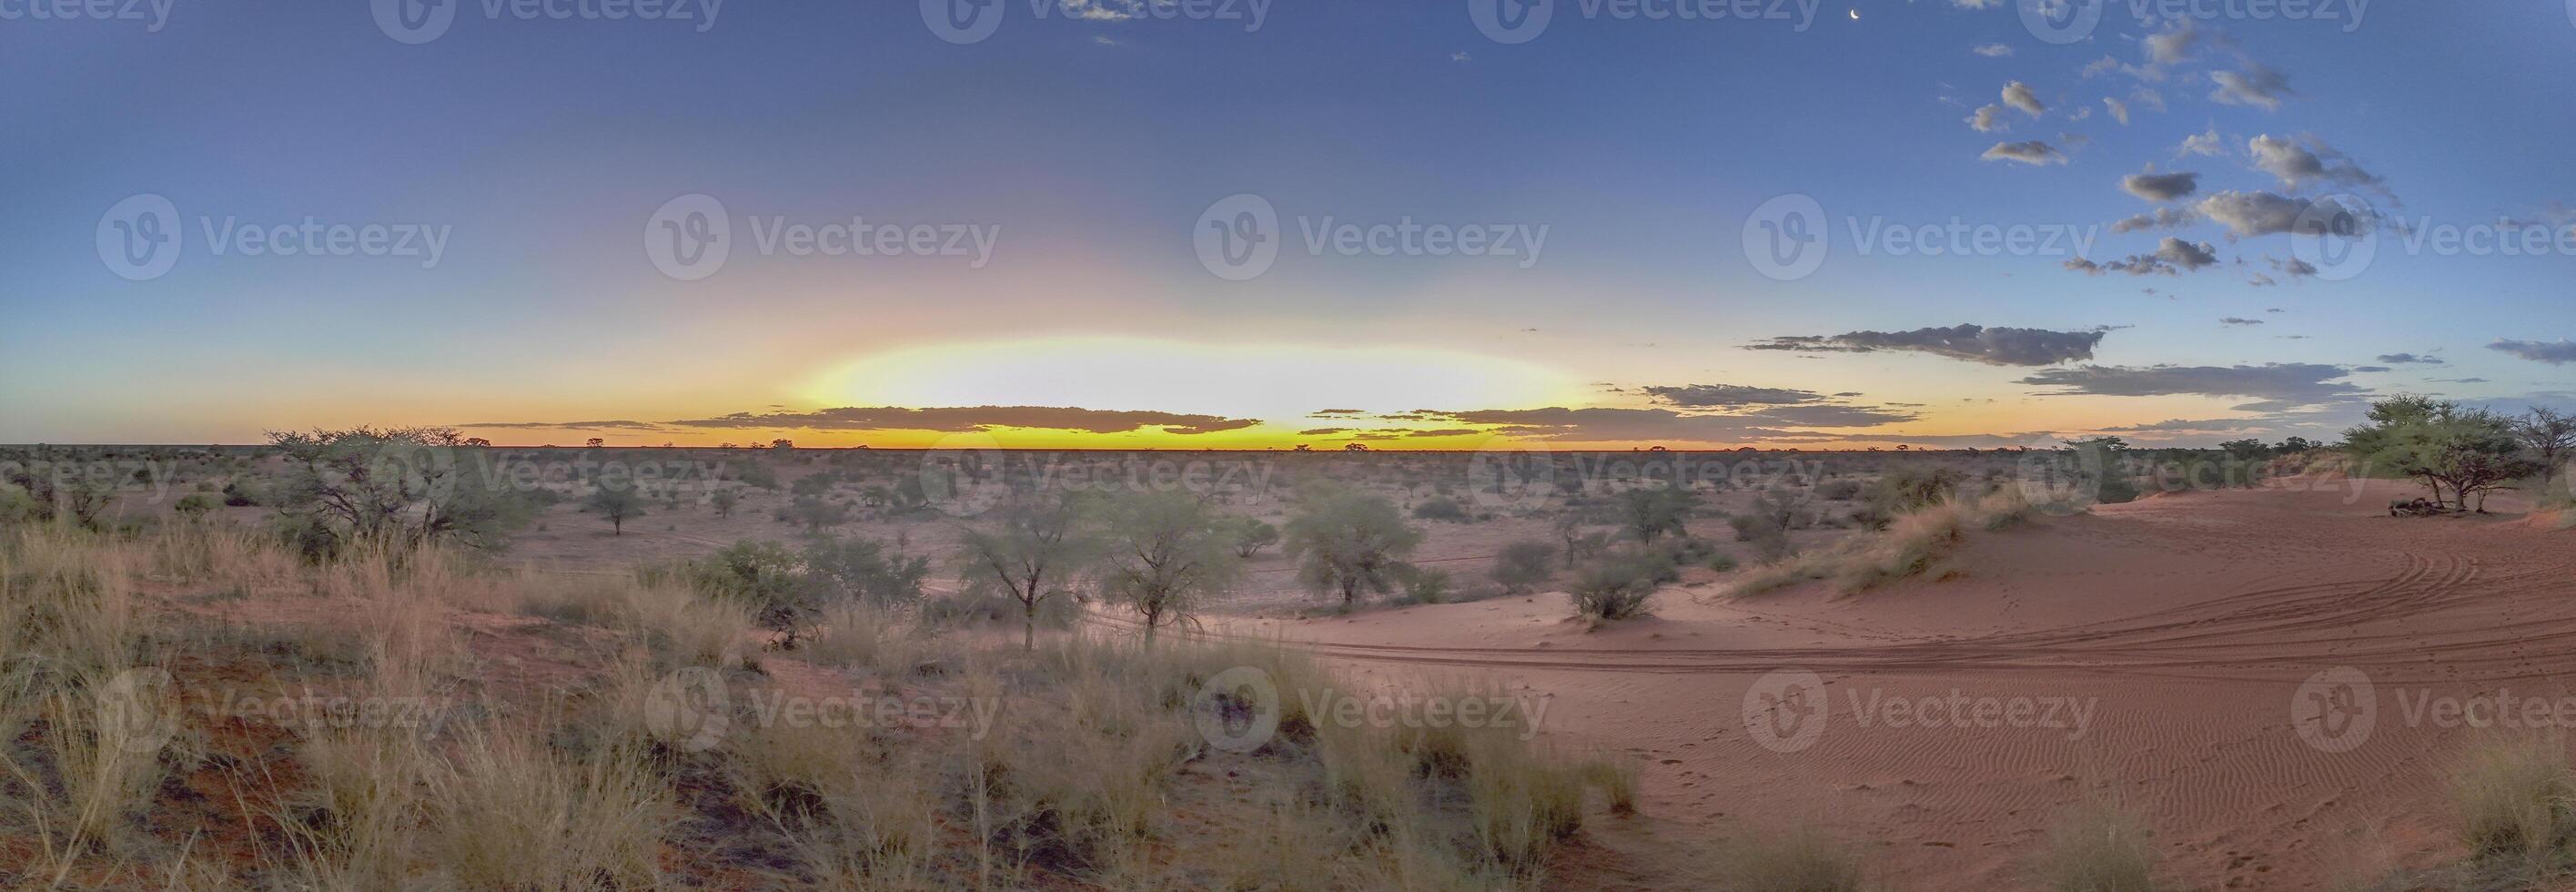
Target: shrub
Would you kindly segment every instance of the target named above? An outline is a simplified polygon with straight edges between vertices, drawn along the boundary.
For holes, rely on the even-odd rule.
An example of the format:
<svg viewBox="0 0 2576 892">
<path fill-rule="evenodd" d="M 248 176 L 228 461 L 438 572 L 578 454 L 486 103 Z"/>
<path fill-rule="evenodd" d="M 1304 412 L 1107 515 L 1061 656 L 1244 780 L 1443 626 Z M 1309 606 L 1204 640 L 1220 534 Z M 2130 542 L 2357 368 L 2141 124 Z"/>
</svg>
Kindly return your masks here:
<svg viewBox="0 0 2576 892">
<path fill-rule="evenodd" d="M 1463 506 L 1455 500 L 1445 497 L 1435 497 L 1426 500 L 1417 505 L 1412 512 L 1414 517 L 1421 520 L 1460 523 L 1466 523 L 1472 519 Z"/>
<path fill-rule="evenodd" d="M 1355 604 L 1361 591 L 1387 592 L 1394 582 L 1392 570 L 1420 544 L 1423 535 L 1405 524 L 1392 503 L 1383 498 L 1339 487 L 1322 487 L 1307 491 L 1283 532 L 1288 553 L 1300 560 L 1299 579 L 1318 590 L 1339 591 L 1343 608 Z"/>
<path fill-rule="evenodd" d="M 2474 855 L 2506 856 L 2541 864 L 2564 856 L 2576 837 L 2576 780 L 2558 743 L 2542 738 L 2493 742 L 2473 752 L 2452 780 L 2452 796 L 2461 813 L 2463 840 Z"/>
<path fill-rule="evenodd" d="M 1449 599 L 1451 594 L 1451 576 L 1447 571 L 1409 563 L 1397 565 L 1394 574 L 1402 588 L 1404 599 L 1410 603 L 1423 604 L 1439 604 Z"/>
<path fill-rule="evenodd" d="M 1491 571 L 1492 579 L 1501 585 L 1507 594 L 1523 594 L 1552 578 L 1556 547 L 1549 542 L 1525 540 L 1507 544 L 1497 555 Z"/>
<path fill-rule="evenodd" d="M 1620 495 L 1619 508 L 1622 521 L 1631 535 L 1640 543 L 1651 543 L 1664 534 L 1680 535 L 1685 533 L 1685 522 L 1698 505 L 1696 493 L 1674 486 L 1630 490 Z"/>
<path fill-rule="evenodd" d="M 2145 831 L 2131 815 L 2106 805 L 2097 804 L 2081 807 L 2059 818 L 2049 835 L 2049 844 L 2035 868 L 2042 887 L 2059 892 L 2155 892 L 2159 887 L 2155 880 L 2156 856 Z"/>
<path fill-rule="evenodd" d="M 174 510 L 181 518 L 194 519 L 201 518 L 213 511 L 219 504 L 219 500 L 212 495 L 200 493 L 183 497 L 174 504 Z"/>
<path fill-rule="evenodd" d="M 1749 837 L 1727 847 L 1719 871 L 1734 880 L 1728 888 L 1754 892 L 1858 892 L 1868 887 L 1861 854 L 1818 829 L 1806 827 L 1775 835 Z"/>
<path fill-rule="evenodd" d="M 822 539 L 809 544 L 802 553 L 803 581 L 815 601 L 822 602 L 856 598 L 881 606 L 900 606 L 916 603 L 924 597 L 924 584 L 931 569 L 928 558 L 902 554 L 877 541 L 864 539 Z"/>
<path fill-rule="evenodd" d="M 1615 621 L 1645 614 L 1652 596 L 1661 585 L 1678 580 L 1679 574 L 1667 555 L 1655 551 L 1637 549 L 1615 551 L 1593 560 L 1577 570 L 1574 582 L 1568 588 L 1578 615 L 1598 621 Z"/>
</svg>

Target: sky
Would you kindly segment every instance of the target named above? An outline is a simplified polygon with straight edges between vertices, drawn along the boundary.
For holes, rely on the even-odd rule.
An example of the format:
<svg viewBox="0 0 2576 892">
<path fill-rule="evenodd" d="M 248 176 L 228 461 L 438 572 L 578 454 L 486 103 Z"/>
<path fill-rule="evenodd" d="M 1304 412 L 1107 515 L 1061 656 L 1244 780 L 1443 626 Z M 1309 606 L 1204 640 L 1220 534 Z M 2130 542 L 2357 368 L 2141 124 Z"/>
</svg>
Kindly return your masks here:
<svg viewBox="0 0 2576 892">
<path fill-rule="evenodd" d="M 1798 447 L 1997 447 L 2111 433 L 2145 444 L 2337 436 L 2375 397 L 2418 392 L 2502 408 L 2576 404 L 2575 2 L 1880 0 L 1836 4 L 1699 0 L 947 0 L 775 5 L 694 0 L 382 0 L 325 4 L 0 0 L 0 251 L 0 443 L 247 443 L 288 428 L 439 424 L 508 444 L 724 444 L 1163 448 Z"/>
</svg>

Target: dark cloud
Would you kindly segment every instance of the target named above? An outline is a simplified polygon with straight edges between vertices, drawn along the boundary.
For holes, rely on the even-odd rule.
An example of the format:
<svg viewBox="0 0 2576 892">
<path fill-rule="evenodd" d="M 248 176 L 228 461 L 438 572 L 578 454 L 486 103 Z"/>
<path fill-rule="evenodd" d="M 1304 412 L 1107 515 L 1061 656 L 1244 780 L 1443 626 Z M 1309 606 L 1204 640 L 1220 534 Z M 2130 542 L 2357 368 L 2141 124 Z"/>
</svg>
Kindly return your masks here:
<svg viewBox="0 0 2576 892">
<path fill-rule="evenodd" d="M 473 423 L 456 425 L 461 428 L 504 429 L 618 430 L 647 431 L 662 431 L 668 429 L 659 424 L 630 420 L 610 420 L 605 421 L 551 422 L 507 422 Z"/>
<path fill-rule="evenodd" d="M 2021 383 L 2054 388 L 2042 395 L 2158 396 L 2167 395 L 2245 396 L 2264 398 L 2286 406 L 2311 404 L 2367 392 L 2364 388 L 2339 381 L 2352 373 L 2347 367 L 2302 363 L 2273 363 L 2264 365 L 2111 367 L 2090 365 L 2074 368 L 2046 370 L 2022 379 Z"/>
<path fill-rule="evenodd" d="M 2110 228 L 2113 233 L 2125 233 L 2141 231 L 2176 229 L 2199 222 L 2201 218 L 2195 212 L 2182 208 L 2165 207 L 2113 222 Z"/>
<path fill-rule="evenodd" d="M 2032 141 L 1998 143 L 1981 154 L 1980 158 L 1987 161 L 2006 160 L 2034 165 L 2063 164 L 2067 159 L 2062 152 L 2044 142 Z"/>
<path fill-rule="evenodd" d="M 876 407 L 845 407 L 803 412 L 741 413 L 711 418 L 671 421 L 669 425 L 699 428 L 830 430 L 834 431 L 905 430 L 963 432 L 1005 427 L 1054 429 L 1098 433 L 1117 433 L 1156 428 L 1172 434 L 1191 435 L 1247 428 L 1259 424 L 1259 420 L 1151 411 L 1114 411 L 1068 407 L 984 406 L 928 408 Z"/>
<path fill-rule="evenodd" d="M 2187 196 L 2197 191 L 2197 172 L 2177 172 L 2158 174 L 2151 172 L 2127 175 L 2122 181 L 2122 188 L 2137 197 L 2151 201 L 2170 201 Z"/>
<path fill-rule="evenodd" d="M 1781 406 L 1764 409 L 1738 416 L 1785 424 L 1824 427 L 1870 427 L 1916 420 L 1921 416 L 1908 412 L 1856 406 L 1819 404 L 1815 405 Z"/>
<path fill-rule="evenodd" d="M 2264 320 L 2229 316 L 2221 319 L 2222 324 L 2234 326 L 2250 326 L 2266 324 Z"/>
<path fill-rule="evenodd" d="M 2219 86 L 2210 96 L 2211 100 L 2226 104 L 2260 107 L 2269 110 L 2277 110 L 2283 98 L 2299 94 L 2287 86 L 2288 75 L 2249 60 L 2242 72 L 2220 71 L 2212 72 L 2209 77 Z"/>
<path fill-rule="evenodd" d="M 2192 243 L 2170 236 L 2162 239 L 2157 251 L 2152 254 L 2141 254 L 2105 263 L 2097 263 L 2084 258 L 2072 258 L 2061 263 L 2061 267 L 2090 275 L 2099 275 L 2109 272 L 2124 272 L 2131 275 L 2175 275 L 2181 272 L 2194 271 L 2218 263 L 2213 246 L 2207 243 Z"/>
<path fill-rule="evenodd" d="M 2417 364 L 2440 365 L 2446 362 L 2441 357 L 2408 353 L 2380 354 L 2375 358 L 2379 362 L 2393 365 L 2402 364 Z"/>
<path fill-rule="evenodd" d="M 2000 366 L 2039 366 L 2089 359 L 2106 332 L 2100 330 L 2076 332 L 1965 324 L 1944 328 L 1925 328 L 1901 332 L 1859 331 L 1830 336 L 1788 336 L 1748 345 L 1748 349 L 1849 352 L 1905 351 L 1920 352 Z"/>
<path fill-rule="evenodd" d="M 2228 227 L 2232 236 L 2249 237 L 2292 232 L 2306 213 L 2311 225 L 2333 224 L 2337 235 L 2358 236 L 2369 232 L 2379 219 L 2376 211 L 2364 205 L 2333 199 L 2322 199 L 2316 202 L 2262 191 L 2250 192 L 2222 191 L 2202 199 L 2196 206 L 2199 214 Z"/>
<path fill-rule="evenodd" d="M 1813 391 L 1726 384 L 1700 384 L 1680 386 L 1648 386 L 1641 389 L 1658 403 L 1683 408 L 1712 408 L 1754 405 L 1792 405 L 1818 402 L 1825 398 Z"/>
<path fill-rule="evenodd" d="M 2555 343 L 2509 339 L 2500 339 L 2488 345 L 2489 349 L 2513 355 L 2524 359 L 2558 365 L 2576 362 L 2576 343 L 2564 339 Z"/>
</svg>

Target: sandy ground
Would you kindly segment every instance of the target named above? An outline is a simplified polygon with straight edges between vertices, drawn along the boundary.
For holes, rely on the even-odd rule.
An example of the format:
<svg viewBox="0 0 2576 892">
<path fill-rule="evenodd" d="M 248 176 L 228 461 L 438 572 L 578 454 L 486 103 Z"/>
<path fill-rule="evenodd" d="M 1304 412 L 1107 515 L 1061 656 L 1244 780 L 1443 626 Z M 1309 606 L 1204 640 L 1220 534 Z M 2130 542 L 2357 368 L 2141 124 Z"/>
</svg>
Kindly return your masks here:
<svg viewBox="0 0 2576 892">
<path fill-rule="evenodd" d="M 2576 533 L 2506 517 L 2391 519 L 2383 507 L 2402 485 L 2292 479 L 2267 489 L 2165 496 L 1981 536 L 1929 577 L 1846 597 L 1812 587 L 1732 602 L 1710 584 L 1666 591 L 1657 617 L 1586 632 L 1556 594 L 1369 612 L 1331 619 L 1228 619 L 1217 632 L 1295 641 L 1380 684 L 1413 685 L 1446 676 L 1498 678 L 1509 690 L 1551 699 L 1545 724 L 1561 737 L 1631 752 L 1646 760 L 1647 813 L 1711 836 L 1808 820 L 1863 842 L 1891 886 L 1907 889 L 2018 888 L 2055 815 L 2087 798 L 2109 798 L 2148 817 L 2174 875 L 2199 889 L 2314 889 L 2454 855 L 2443 777 L 2462 747 L 2515 726 L 2576 723 L 2576 618 Z M 1777 703 L 1814 706 L 1798 672 L 1823 680 L 1821 730 L 1789 734 Z"/>
</svg>

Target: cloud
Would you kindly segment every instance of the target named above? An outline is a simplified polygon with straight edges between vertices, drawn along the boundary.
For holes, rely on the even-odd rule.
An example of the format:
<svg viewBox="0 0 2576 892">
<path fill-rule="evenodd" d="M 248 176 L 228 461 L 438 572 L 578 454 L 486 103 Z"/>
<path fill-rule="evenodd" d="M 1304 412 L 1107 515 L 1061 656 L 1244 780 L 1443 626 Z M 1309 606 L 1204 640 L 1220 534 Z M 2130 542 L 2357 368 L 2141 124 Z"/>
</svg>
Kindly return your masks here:
<svg viewBox="0 0 2576 892">
<path fill-rule="evenodd" d="M 2122 188 L 2137 197 L 2151 201 L 2169 201 L 2185 197 L 2197 191 L 2197 179 L 2199 174 L 2195 172 L 2178 172 L 2158 174 L 2151 172 L 2127 175 L 2122 180 Z"/>
<path fill-rule="evenodd" d="M 2381 182 L 2378 177 L 2361 169 L 2329 146 L 2310 137 L 2305 147 L 2288 138 L 2267 135 L 2254 136 L 2248 143 L 2248 151 L 2254 167 L 2277 178 L 2286 190 L 2297 191 L 2315 182 L 2368 186 L 2378 186 Z"/>
<path fill-rule="evenodd" d="M 663 431 L 669 429 L 659 424 L 632 420 L 608 420 L 602 421 L 550 422 L 496 422 L 463 424 L 455 426 L 462 428 L 489 429 L 530 429 Z"/>
<path fill-rule="evenodd" d="M 2334 197 L 2313 201 L 2266 192 L 2239 192 L 2230 190 L 2217 193 L 2202 199 L 2195 207 L 2203 216 L 2226 225 L 2232 236 L 2247 237 L 2292 232 L 2306 213 L 2311 226 L 2333 225 L 2335 234 L 2351 238 L 2366 234 L 2378 223 L 2379 215 L 2370 207 Z"/>
<path fill-rule="evenodd" d="M 2266 324 L 2264 320 L 2229 316 L 2221 319 L 2222 324 L 2233 326 L 2253 326 Z"/>
<path fill-rule="evenodd" d="M 2151 254 L 2139 254 L 2106 263 L 2096 263 L 2085 258 L 2073 258 L 2061 263 L 2062 268 L 2090 275 L 2099 275 L 2109 272 L 2123 272 L 2133 275 L 2176 275 L 2182 272 L 2191 272 L 2218 263 L 2213 246 L 2207 243 L 2191 243 L 2169 236 L 2162 239 L 2157 250 Z"/>
<path fill-rule="evenodd" d="M 2244 72 L 2216 71 L 2209 75 L 2219 86 L 2210 96 L 2212 100 L 2223 104 L 2259 107 L 2269 110 L 2278 110 L 2283 97 L 2299 95 L 2287 86 L 2287 75 L 2257 63 L 2247 61 Z"/>
<path fill-rule="evenodd" d="M 2248 280 L 2248 284 L 2255 287 L 2266 287 L 2277 286 L 2278 282 L 2269 275 L 2261 273 L 2253 273 Z"/>
<path fill-rule="evenodd" d="M 2563 339 L 2555 343 L 2510 339 L 2500 339 L 2488 345 L 2489 349 L 2509 354 L 2528 360 L 2558 365 L 2576 362 L 2576 343 Z"/>
<path fill-rule="evenodd" d="M 1991 9 L 2001 6 L 2006 0 L 1951 0 L 1954 7 L 1962 9 L 1977 10 Z"/>
<path fill-rule="evenodd" d="M 2290 276 L 2294 279 L 2316 275 L 2319 271 L 2314 265 L 2294 257 L 2286 259 L 2266 257 L 2267 262 L 2276 270 Z"/>
<path fill-rule="evenodd" d="M 2044 142 L 2034 141 L 1998 143 L 1980 156 L 1982 161 L 2007 160 L 2033 165 L 2066 164 L 2066 158 L 2062 152 Z"/>
<path fill-rule="evenodd" d="M 1171 434 L 1192 435 L 1247 428 L 1260 424 L 1259 420 L 1151 411 L 1111 411 L 1069 407 L 981 406 L 925 408 L 879 407 L 844 407 L 802 412 L 738 413 L 719 417 L 667 422 L 672 426 L 700 428 L 791 429 L 846 431 L 883 430 L 916 430 L 962 432 L 1008 427 L 1053 429 L 1099 433 L 1117 433 L 1156 428 Z"/>
<path fill-rule="evenodd" d="M 1966 121 L 1978 132 L 1992 132 L 2003 129 L 2007 126 L 2000 118 L 2003 108 L 1994 104 L 1987 104 L 1977 109 Z"/>
<path fill-rule="evenodd" d="M 2184 18 L 2173 29 L 2149 35 L 2141 41 L 2149 62 L 2157 64 L 2171 64 L 2185 61 L 2199 40 L 2199 34 L 2190 20 Z"/>
<path fill-rule="evenodd" d="M 2019 380 L 2023 383 L 2057 389 L 2041 393 L 2048 396 L 2075 395 L 2135 396 L 2188 395 L 2257 397 L 2282 406 L 2308 405 L 2365 393 L 2366 389 L 2342 381 L 2352 370 L 2339 366 L 2303 363 L 2273 363 L 2263 365 L 2110 367 L 2093 365 L 2042 371 Z"/>
<path fill-rule="evenodd" d="M 2222 136 L 2213 128 L 2202 134 L 2187 136 L 2177 150 L 2176 157 L 2182 157 L 2186 155 L 2222 156 L 2228 154 Z"/>
<path fill-rule="evenodd" d="M 2446 362 L 2439 357 L 2409 353 L 2381 354 L 2375 358 L 2378 362 L 2390 364 L 2413 364 L 2442 365 Z"/>
<path fill-rule="evenodd" d="M 2001 92 L 2001 98 L 2004 104 L 2020 110 L 2034 117 L 2042 115 L 2047 107 L 2036 95 L 2034 90 L 2021 80 L 2007 83 Z"/>
<path fill-rule="evenodd" d="M 2013 55 L 2013 50 L 2010 46 L 2000 43 L 1989 43 L 1972 48 L 1971 52 L 1977 55 L 1989 58 L 2007 57 Z"/>
<path fill-rule="evenodd" d="M 1920 416 L 1913 413 L 1883 408 L 1820 404 L 1768 408 L 1738 416 L 1785 424 L 1822 427 L 1871 427 L 1917 420 Z"/>
<path fill-rule="evenodd" d="M 1819 402 L 1826 398 L 1812 391 L 1727 384 L 1699 384 L 1679 386 L 1648 386 L 1641 389 L 1657 402 L 1683 408 L 1738 407 L 1752 405 L 1793 405 Z"/>
<path fill-rule="evenodd" d="M 2176 229 L 2199 222 L 2201 218 L 2198 214 L 2187 209 L 2168 207 L 2156 208 L 2152 213 L 2143 213 L 2111 223 L 2112 233 L 2119 234 L 2142 231 Z"/>
<path fill-rule="evenodd" d="M 2103 101 L 2112 117 L 2124 126 L 2130 124 L 2130 114 L 2128 106 L 2116 98 L 2104 97 Z"/>
<path fill-rule="evenodd" d="M 1749 349 L 1803 351 L 1856 352 L 1904 351 L 1925 353 L 1999 366 L 2040 366 L 2089 359 L 2106 332 L 2102 330 L 2075 332 L 1965 324 L 1945 328 L 1931 327 L 1901 332 L 1858 331 L 1829 336 L 1784 336 L 1749 345 Z"/>
<path fill-rule="evenodd" d="M 1682 414 L 1666 408 L 1550 408 L 1446 411 L 1424 411 L 1425 419 L 1488 427 L 1503 435 L 1542 440 L 1586 442 L 1646 442 L 1664 440 L 1700 442 L 1740 442 L 1796 436 L 1791 432 L 1743 416 Z"/>
</svg>

